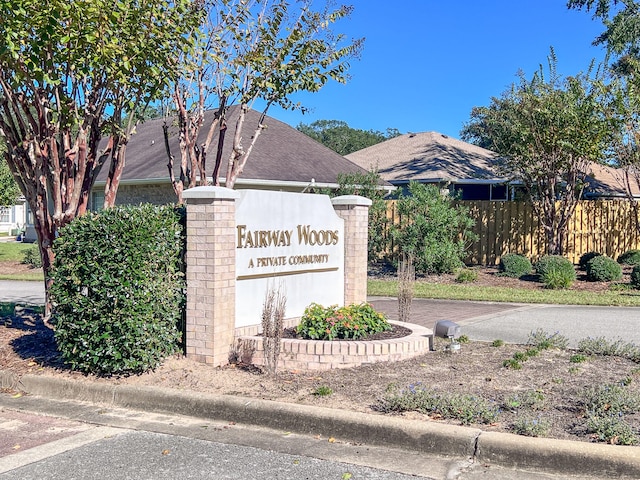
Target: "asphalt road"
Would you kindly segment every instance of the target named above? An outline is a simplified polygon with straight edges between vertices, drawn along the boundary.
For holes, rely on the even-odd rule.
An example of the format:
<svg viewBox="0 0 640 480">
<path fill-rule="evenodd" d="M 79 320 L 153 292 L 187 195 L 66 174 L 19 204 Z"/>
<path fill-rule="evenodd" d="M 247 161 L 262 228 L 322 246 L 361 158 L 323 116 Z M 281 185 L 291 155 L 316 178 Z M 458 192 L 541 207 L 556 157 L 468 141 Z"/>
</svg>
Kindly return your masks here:
<svg viewBox="0 0 640 480">
<path fill-rule="evenodd" d="M 149 432 L 122 431 L 94 442 L 3 474 L 0 478 L 22 480 L 29 478 L 42 480 L 73 479 L 86 480 L 137 479 L 141 480 L 208 479 L 234 479 L 253 480 L 276 479 L 308 479 L 312 480 L 341 479 L 401 480 L 415 477 L 399 473 L 318 459 L 300 455 L 291 455 L 249 447 L 233 445 Z"/>
<path fill-rule="evenodd" d="M 0 280 L 0 303 L 11 302 L 22 302 L 35 305 L 43 305 L 45 299 L 44 282 L 24 281 L 10 281 Z"/>
<path fill-rule="evenodd" d="M 445 319 L 454 321 L 462 326 L 462 332 L 474 340 L 491 341 L 498 339 L 511 343 L 525 343 L 531 332 L 540 328 L 549 333 L 558 332 L 567 337 L 571 346 L 575 347 L 580 340 L 589 337 L 603 337 L 613 340 L 620 339 L 640 345 L 640 307 L 618 307 L 516 304 L 422 299 L 413 299 L 411 311 L 411 322 L 431 328 L 437 320 Z M 0 302 L 23 302 L 33 304 L 44 304 L 44 286 L 42 282 L 26 282 L 0 281 Z M 390 318 L 397 318 L 397 300 L 393 298 L 374 297 L 369 299 L 376 308 L 388 314 Z"/>
</svg>

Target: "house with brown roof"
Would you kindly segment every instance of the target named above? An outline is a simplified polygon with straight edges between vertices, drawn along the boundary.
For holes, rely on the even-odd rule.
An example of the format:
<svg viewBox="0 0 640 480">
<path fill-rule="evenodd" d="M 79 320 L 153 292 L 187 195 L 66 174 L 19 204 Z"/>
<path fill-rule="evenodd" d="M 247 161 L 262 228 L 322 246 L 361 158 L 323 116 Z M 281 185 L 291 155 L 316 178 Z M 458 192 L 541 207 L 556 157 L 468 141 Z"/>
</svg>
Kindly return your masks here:
<svg viewBox="0 0 640 480">
<path fill-rule="evenodd" d="M 591 163 L 588 184 L 583 195 L 585 199 L 627 199 L 627 181 L 624 170 L 601 164 Z M 631 190 L 632 195 L 636 198 L 640 198 L 640 188 L 632 177 L 628 184 Z"/>
<path fill-rule="evenodd" d="M 338 174 L 357 172 L 366 173 L 364 169 L 290 126 L 268 115 L 262 122 L 266 126 L 258 139 L 241 176 L 236 182 L 235 189 L 262 189 L 298 192 L 338 188 Z M 128 143 L 124 170 L 120 182 L 116 199 L 116 204 L 133 204 L 146 203 L 161 204 L 177 201 L 169 179 L 168 161 L 163 134 L 163 118 L 157 118 L 140 124 Z M 104 201 L 104 188 L 108 168 L 104 168 L 98 177 L 91 194 L 91 209 L 99 209 Z M 250 109 L 246 115 L 242 134 L 244 147 L 248 146 L 262 114 Z M 177 126 L 169 126 L 169 144 L 171 152 L 176 158 L 174 162 L 175 176 L 179 177 L 180 150 Z M 229 112 L 227 122 L 229 126 L 222 157 L 224 165 L 231 154 L 233 129 L 236 119 L 233 107 Z M 217 144 L 217 135 L 210 146 L 207 158 L 207 173 L 211 175 Z M 205 117 L 205 123 L 201 129 L 198 144 L 204 143 L 210 123 L 213 119 L 213 112 L 208 112 Z M 220 181 L 224 186 L 224 177 Z"/>
<path fill-rule="evenodd" d="M 514 198 L 520 183 L 500 173 L 497 167 L 500 161 L 500 156 L 494 152 L 436 132 L 425 132 L 421 133 L 408 133 L 350 154 L 345 157 L 366 169 L 377 169 L 382 178 L 393 185 L 401 187 L 412 181 L 436 184 L 459 194 L 462 200 L 508 200 Z M 588 182 L 583 195 L 585 199 L 626 199 L 624 171 L 612 167 L 593 163 L 589 167 Z M 631 185 L 634 195 L 640 197 L 640 191 L 637 185 Z"/>
<path fill-rule="evenodd" d="M 510 200 L 509 178 L 497 173 L 496 164 L 500 157 L 491 151 L 447 136 L 437 132 L 424 132 L 422 133 L 408 133 L 350 154 L 345 157 L 365 169 L 377 169 L 382 179 L 398 187 L 404 186 L 411 181 L 436 184 L 454 191 L 460 195 L 463 200 Z"/>
</svg>

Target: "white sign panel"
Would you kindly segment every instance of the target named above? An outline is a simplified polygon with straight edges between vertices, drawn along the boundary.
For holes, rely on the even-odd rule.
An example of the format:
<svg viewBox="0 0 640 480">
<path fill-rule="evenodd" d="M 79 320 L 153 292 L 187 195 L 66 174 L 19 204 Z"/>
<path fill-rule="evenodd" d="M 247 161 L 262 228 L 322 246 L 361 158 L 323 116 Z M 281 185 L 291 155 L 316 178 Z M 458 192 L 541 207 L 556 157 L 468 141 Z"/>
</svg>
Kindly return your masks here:
<svg viewBox="0 0 640 480">
<path fill-rule="evenodd" d="M 286 318 L 299 317 L 310 303 L 314 302 L 327 306 L 344 302 L 344 222 L 335 212 L 328 196 L 323 195 L 251 190 L 240 190 L 240 198 L 236 203 L 236 327 L 259 324 L 266 293 L 271 288 L 278 289 L 286 295 Z"/>
</svg>

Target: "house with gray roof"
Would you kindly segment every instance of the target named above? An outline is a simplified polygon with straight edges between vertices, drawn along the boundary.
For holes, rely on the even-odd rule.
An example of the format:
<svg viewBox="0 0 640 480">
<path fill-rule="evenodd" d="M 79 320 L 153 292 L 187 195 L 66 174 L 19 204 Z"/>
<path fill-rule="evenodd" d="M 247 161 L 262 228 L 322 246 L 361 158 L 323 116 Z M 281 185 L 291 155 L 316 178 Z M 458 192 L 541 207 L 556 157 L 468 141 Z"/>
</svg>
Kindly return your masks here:
<svg viewBox="0 0 640 480">
<path fill-rule="evenodd" d="M 496 166 L 500 156 L 491 151 L 447 136 L 436 132 L 425 132 L 421 133 L 408 133 L 350 154 L 345 157 L 365 169 L 377 169 L 382 179 L 400 188 L 412 181 L 436 184 L 454 191 L 460 195 L 463 200 L 506 200 L 510 199 L 509 178 L 498 173 Z"/>
<path fill-rule="evenodd" d="M 337 188 L 339 173 L 366 173 L 364 169 L 287 124 L 268 116 L 261 122 L 266 125 L 257 141 L 242 174 L 234 187 L 238 189 L 262 189 L 298 192 Z M 126 161 L 116 197 L 116 204 L 135 204 L 144 203 L 163 204 L 177 201 L 169 177 L 168 160 L 163 137 L 163 118 L 149 120 L 139 125 L 127 146 Z M 98 177 L 91 194 L 91 209 L 99 209 L 104 201 L 104 191 L 108 170 L 106 165 Z M 242 134 L 244 147 L 248 146 L 260 119 L 261 113 L 250 109 L 246 115 Z M 169 144 L 171 152 L 175 157 L 174 164 L 175 176 L 179 178 L 180 151 L 177 125 L 169 126 Z M 236 121 L 235 108 L 231 107 L 227 120 L 229 126 L 222 156 L 224 166 L 231 152 L 233 129 Z M 217 134 L 210 146 L 207 158 L 207 173 L 211 174 L 217 148 Z M 214 117 L 213 112 L 208 112 L 197 143 L 203 144 L 209 127 Z M 224 186 L 224 177 L 220 181 Z"/>
<path fill-rule="evenodd" d="M 266 126 L 257 141 L 242 174 L 236 182 L 235 189 L 261 189 L 298 192 L 311 192 L 338 188 L 338 175 L 342 173 L 366 173 L 366 170 L 287 124 L 267 115 L 261 122 Z M 146 121 L 138 125 L 127 146 L 125 165 L 120 181 L 115 204 L 137 205 L 143 203 L 159 204 L 174 203 L 177 199 L 170 181 L 163 129 L 163 117 Z M 94 184 L 90 198 L 90 209 L 99 210 L 104 205 L 104 190 L 109 166 L 105 165 Z M 250 109 L 246 115 L 242 133 L 244 147 L 248 146 L 262 114 Z M 174 174 L 179 178 L 180 151 L 177 125 L 169 125 L 169 146 L 174 158 Z M 233 130 L 237 117 L 232 106 L 226 119 L 229 126 L 222 156 L 224 165 L 231 152 Z M 203 144 L 214 116 L 212 112 L 207 112 L 197 144 Z M 217 135 L 208 150 L 207 174 L 211 174 L 217 148 Z M 36 238 L 32 222 L 27 219 L 26 239 L 32 241 Z M 380 188 L 394 189 L 386 181 Z M 224 186 L 224 177 L 220 181 Z"/>
</svg>

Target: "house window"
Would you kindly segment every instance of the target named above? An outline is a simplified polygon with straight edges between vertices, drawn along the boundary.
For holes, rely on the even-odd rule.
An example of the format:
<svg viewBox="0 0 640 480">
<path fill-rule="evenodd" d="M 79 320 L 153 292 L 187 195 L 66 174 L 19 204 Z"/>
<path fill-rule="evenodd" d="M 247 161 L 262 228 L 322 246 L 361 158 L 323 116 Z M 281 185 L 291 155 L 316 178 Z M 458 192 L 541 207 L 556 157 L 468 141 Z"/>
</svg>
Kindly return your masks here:
<svg viewBox="0 0 640 480">
<path fill-rule="evenodd" d="M 12 214 L 13 212 L 12 207 L 0 207 L 0 223 L 12 223 Z"/>
<path fill-rule="evenodd" d="M 95 212 L 103 209 L 104 207 L 105 200 L 105 196 L 104 192 L 92 192 L 91 197 L 91 210 Z"/>
<path fill-rule="evenodd" d="M 508 189 L 507 185 L 500 185 L 494 184 L 496 185 L 491 185 L 491 200 L 497 201 L 501 201 L 508 200 Z"/>
</svg>

